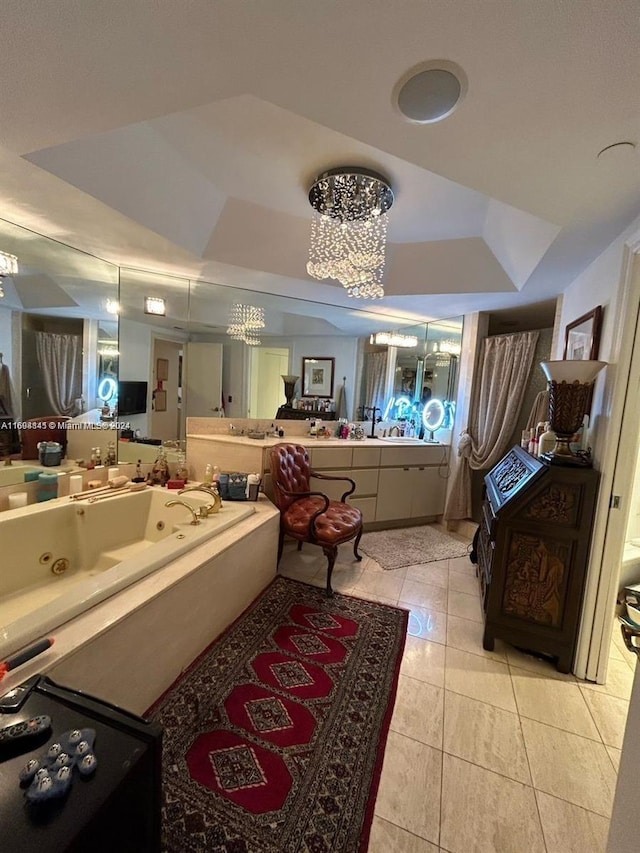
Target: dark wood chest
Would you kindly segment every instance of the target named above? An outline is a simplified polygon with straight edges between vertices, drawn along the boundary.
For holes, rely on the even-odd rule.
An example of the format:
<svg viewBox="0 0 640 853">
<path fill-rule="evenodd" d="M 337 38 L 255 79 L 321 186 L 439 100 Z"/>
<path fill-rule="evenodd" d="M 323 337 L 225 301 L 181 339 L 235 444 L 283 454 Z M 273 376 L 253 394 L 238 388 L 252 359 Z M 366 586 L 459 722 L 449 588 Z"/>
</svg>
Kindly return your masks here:
<svg viewBox="0 0 640 853">
<path fill-rule="evenodd" d="M 485 622 L 483 646 L 492 651 L 496 637 L 518 647 L 556 657 L 558 671 L 569 672 L 573 661 L 579 624 L 594 515 L 599 474 L 592 468 L 548 465 L 516 446 L 485 476 L 485 489 L 478 547 L 478 566 Z"/>
</svg>

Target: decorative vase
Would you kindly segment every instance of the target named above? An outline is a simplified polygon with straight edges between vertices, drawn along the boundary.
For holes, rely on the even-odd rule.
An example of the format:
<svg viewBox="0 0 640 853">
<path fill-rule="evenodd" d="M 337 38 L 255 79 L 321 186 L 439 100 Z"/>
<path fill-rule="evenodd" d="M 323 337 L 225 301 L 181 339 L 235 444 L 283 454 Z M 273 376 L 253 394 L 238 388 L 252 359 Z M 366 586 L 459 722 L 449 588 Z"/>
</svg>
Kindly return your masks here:
<svg viewBox="0 0 640 853">
<path fill-rule="evenodd" d="M 556 434 L 555 447 L 543 457 L 549 461 L 570 462 L 577 460 L 569 446 L 570 439 L 582 424 L 584 414 L 588 412 L 591 398 L 592 386 L 596 376 L 606 363 L 595 361 L 578 361 L 565 360 L 541 362 L 541 366 L 549 384 L 549 421 L 552 429 Z"/>
<path fill-rule="evenodd" d="M 296 375 L 281 375 L 284 382 L 285 395 L 286 399 L 286 407 L 291 408 L 295 387 L 296 382 L 300 377 Z"/>
</svg>

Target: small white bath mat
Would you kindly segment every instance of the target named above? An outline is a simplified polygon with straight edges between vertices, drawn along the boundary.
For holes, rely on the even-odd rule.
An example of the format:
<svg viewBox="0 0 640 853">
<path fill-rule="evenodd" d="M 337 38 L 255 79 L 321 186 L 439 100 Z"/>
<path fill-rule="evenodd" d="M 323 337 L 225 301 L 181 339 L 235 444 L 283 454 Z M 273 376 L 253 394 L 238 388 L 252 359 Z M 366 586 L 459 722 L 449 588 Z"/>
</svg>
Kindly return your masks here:
<svg viewBox="0 0 640 853">
<path fill-rule="evenodd" d="M 364 533 L 358 548 L 378 563 L 384 570 L 391 570 L 411 565 L 415 565 L 467 555 L 470 548 L 466 543 L 428 525 Z"/>
</svg>

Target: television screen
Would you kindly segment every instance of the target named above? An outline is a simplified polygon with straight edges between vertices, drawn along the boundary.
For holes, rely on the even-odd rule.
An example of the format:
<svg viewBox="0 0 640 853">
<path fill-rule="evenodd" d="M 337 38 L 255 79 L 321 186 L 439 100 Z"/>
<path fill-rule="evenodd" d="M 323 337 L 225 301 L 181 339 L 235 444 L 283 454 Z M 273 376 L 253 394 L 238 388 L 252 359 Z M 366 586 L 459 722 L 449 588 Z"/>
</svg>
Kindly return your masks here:
<svg viewBox="0 0 640 853">
<path fill-rule="evenodd" d="M 118 417 L 126 415 L 142 414 L 147 412 L 147 395 L 148 383 L 145 381 L 120 381 L 118 395 Z"/>
</svg>

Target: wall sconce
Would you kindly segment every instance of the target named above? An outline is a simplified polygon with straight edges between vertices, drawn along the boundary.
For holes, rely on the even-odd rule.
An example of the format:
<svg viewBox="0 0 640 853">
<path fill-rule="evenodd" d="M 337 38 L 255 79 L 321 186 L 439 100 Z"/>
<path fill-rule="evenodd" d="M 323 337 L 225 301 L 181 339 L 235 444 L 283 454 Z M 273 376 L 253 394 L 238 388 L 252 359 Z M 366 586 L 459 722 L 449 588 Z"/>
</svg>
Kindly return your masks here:
<svg viewBox="0 0 640 853">
<path fill-rule="evenodd" d="M 378 332 L 370 336 L 370 343 L 376 345 L 412 348 L 417 346 L 418 342 L 418 337 L 411 335 L 406 335 L 395 332 Z"/>
<path fill-rule="evenodd" d="M 144 312 L 147 314 L 162 316 L 166 316 L 166 304 L 164 299 L 159 297 L 150 297 L 146 296 L 144 303 Z"/>
<path fill-rule="evenodd" d="M 598 373 L 606 366 L 607 362 L 588 360 L 556 360 L 539 363 L 549 383 L 549 422 L 557 437 L 555 446 L 551 452 L 541 455 L 545 461 L 555 464 L 582 465 L 589 464 L 587 460 L 579 456 L 574 455 L 569 446 L 569 441 L 582 424 L 590 402 L 592 385 Z"/>
<path fill-rule="evenodd" d="M 107 313 L 114 315 L 118 315 L 120 311 L 120 306 L 118 301 L 111 298 L 107 298 L 106 301 L 105 306 Z"/>
</svg>

